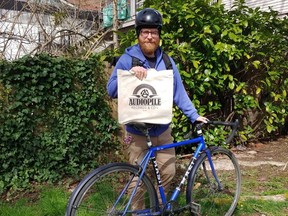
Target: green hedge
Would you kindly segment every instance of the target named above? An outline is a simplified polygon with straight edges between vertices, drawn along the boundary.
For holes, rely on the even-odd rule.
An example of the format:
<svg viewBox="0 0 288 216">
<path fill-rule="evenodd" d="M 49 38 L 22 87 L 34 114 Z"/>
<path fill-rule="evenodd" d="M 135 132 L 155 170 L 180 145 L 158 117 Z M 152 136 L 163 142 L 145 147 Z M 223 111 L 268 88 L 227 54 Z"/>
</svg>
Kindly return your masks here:
<svg viewBox="0 0 288 216">
<path fill-rule="evenodd" d="M 85 169 L 87 170 L 95 167 L 117 148 L 117 138 L 113 135 L 117 130 L 117 123 L 110 115 L 111 111 L 108 105 L 105 87 L 106 83 L 103 65 L 100 56 L 94 56 L 86 60 L 76 59 L 70 59 L 62 57 L 54 57 L 47 54 L 41 54 L 33 57 L 27 56 L 12 62 L 0 61 L 0 147 L 1 151 L 0 158 L 0 193 L 10 188 L 14 189 L 26 187 L 31 182 L 55 181 L 68 176 L 75 176 Z"/>
<path fill-rule="evenodd" d="M 178 0 L 172 1 L 146 0 L 144 6 L 158 9 L 163 15 L 162 47 L 173 57 L 178 65 L 187 90 L 195 105 L 201 114 L 213 119 L 230 120 L 236 118 L 241 120 L 241 141 L 245 141 L 276 136 L 283 132 L 287 134 L 288 111 L 288 102 L 287 98 L 288 84 L 288 18 L 278 18 L 278 13 L 274 11 L 264 12 L 259 10 L 246 7 L 243 0 L 237 0 L 232 10 L 225 10 L 223 5 L 207 0 Z M 181 140 L 184 135 L 191 125 L 179 110 L 175 108 L 174 123 L 174 137 Z M 124 36 L 122 45 L 127 45 L 128 40 Z M 217 141 L 220 134 L 213 134 L 213 139 Z"/>
</svg>

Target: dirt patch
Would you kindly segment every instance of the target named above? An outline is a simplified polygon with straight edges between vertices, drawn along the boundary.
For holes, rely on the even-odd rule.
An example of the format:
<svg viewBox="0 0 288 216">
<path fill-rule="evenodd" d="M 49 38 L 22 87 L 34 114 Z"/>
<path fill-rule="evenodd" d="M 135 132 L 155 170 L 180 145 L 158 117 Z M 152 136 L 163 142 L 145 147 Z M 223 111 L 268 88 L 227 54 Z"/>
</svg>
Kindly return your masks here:
<svg viewBox="0 0 288 216">
<path fill-rule="evenodd" d="M 233 149 L 233 152 L 238 156 L 239 160 L 252 161 L 260 161 L 264 162 L 275 161 L 286 163 L 288 162 L 288 156 L 287 158 L 288 152 L 288 137 L 282 137 L 277 140 L 269 142 L 261 143 L 251 143 L 246 147 L 242 148 L 242 150 Z"/>
<path fill-rule="evenodd" d="M 237 148 L 232 150 L 235 154 L 240 164 L 243 169 L 246 167 L 257 167 L 267 165 L 274 168 L 272 171 L 268 173 L 269 170 L 266 171 L 266 174 L 275 175 L 275 170 L 281 170 L 280 167 L 284 171 L 286 170 L 285 174 L 288 174 L 288 137 L 282 137 L 275 141 L 264 143 L 252 143 L 248 145 L 248 146 L 241 150 L 237 150 Z"/>
<path fill-rule="evenodd" d="M 276 200 L 280 201 L 287 200 L 288 178 L 288 137 L 282 137 L 277 140 L 269 142 L 261 143 L 251 143 L 247 147 L 239 149 L 233 149 L 233 153 L 234 152 L 239 162 L 241 168 L 242 176 L 242 198 L 257 198 L 265 200 Z"/>
</svg>

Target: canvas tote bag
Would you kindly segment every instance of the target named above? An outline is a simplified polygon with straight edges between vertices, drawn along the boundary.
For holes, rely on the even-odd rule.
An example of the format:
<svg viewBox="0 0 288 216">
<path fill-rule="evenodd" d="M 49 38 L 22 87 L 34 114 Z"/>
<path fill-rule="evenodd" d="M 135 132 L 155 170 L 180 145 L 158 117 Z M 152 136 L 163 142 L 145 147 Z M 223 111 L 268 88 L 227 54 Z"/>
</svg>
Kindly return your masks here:
<svg viewBox="0 0 288 216">
<path fill-rule="evenodd" d="M 146 79 L 140 80 L 130 71 L 117 69 L 118 81 L 118 120 L 120 124 L 126 124 L 132 122 L 141 122 L 155 124 L 167 124 L 171 122 L 172 118 L 173 94 L 173 70 L 169 70 L 157 71 L 154 69 L 148 69 Z"/>
</svg>

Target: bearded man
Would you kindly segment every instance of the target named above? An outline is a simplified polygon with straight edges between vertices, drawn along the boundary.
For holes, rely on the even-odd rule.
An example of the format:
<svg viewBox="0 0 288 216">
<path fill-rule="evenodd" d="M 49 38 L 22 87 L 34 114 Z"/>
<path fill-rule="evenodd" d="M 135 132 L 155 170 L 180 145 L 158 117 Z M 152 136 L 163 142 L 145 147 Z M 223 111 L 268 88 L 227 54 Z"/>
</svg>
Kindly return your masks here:
<svg viewBox="0 0 288 216">
<path fill-rule="evenodd" d="M 113 98 L 117 98 L 117 70 L 120 69 L 130 71 L 140 80 L 146 79 L 147 74 L 147 69 L 152 68 L 156 69 L 158 71 L 167 69 L 163 57 L 163 51 L 159 45 L 160 43 L 162 24 L 162 16 L 157 10 L 150 8 L 146 8 L 137 13 L 135 21 L 135 28 L 138 41 L 138 44 L 126 48 L 125 53 L 120 57 L 115 66 L 112 74 L 108 82 L 107 87 L 108 94 Z M 173 70 L 173 80 L 174 84 L 173 89 L 173 101 L 192 122 L 198 121 L 206 123 L 207 122 L 207 118 L 200 116 L 192 103 L 185 90 L 178 70 L 173 59 L 169 57 Z M 128 149 L 129 162 L 132 164 L 139 164 L 143 157 L 147 148 L 147 141 L 145 136 L 133 126 L 128 124 L 125 126 L 126 132 L 124 140 L 129 146 Z M 160 172 L 162 181 L 162 185 L 166 188 L 175 175 L 175 148 L 157 151 L 156 159 Z M 153 146 L 159 146 L 173 142 L 170 124 L 154 124 L 149 130 Z M 138 193 L 136 196 L 137 203 L 133 203 L 133 209 L 139 208 L 143 209 L 143 203 L 140 198 L 145 193 Z M 133 66 L 132 62 L 133 58 L 137 58 L 142 66 Z"/>
</svg>

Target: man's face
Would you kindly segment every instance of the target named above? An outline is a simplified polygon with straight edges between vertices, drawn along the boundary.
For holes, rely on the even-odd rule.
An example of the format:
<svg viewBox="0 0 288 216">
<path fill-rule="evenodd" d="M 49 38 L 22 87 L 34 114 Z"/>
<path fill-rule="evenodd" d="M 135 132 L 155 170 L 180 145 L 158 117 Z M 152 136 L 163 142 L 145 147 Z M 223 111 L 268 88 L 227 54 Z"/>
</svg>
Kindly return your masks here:
<svg viewBox="0 0 288 216">
<path fill-rule="evenodd" d="M 139 35 L 138 40 L 140 46 L 142 51 L 146 56 L 150 57 L 154 56 L 154 53 L 155 51 L 158 47 L 160 42 L 160 38 L 158 29 L 156 28 L 142 28 Z"/>
</svg>

